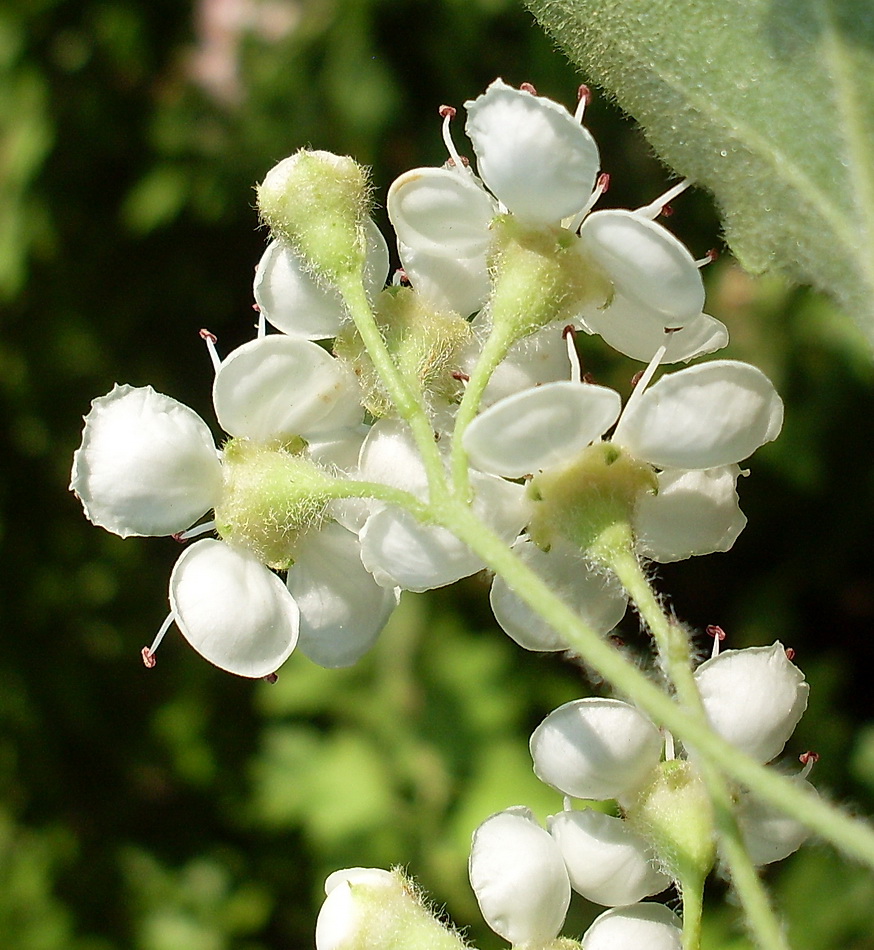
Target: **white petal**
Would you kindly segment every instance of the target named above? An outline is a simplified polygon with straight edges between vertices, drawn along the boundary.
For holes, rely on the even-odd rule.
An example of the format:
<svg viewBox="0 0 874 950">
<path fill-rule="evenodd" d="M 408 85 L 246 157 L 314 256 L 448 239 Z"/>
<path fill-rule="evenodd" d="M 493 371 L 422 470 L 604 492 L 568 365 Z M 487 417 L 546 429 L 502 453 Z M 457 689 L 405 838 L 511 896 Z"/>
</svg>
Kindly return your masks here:
<svg viewBox="0 0 874 950">
<path fill-rule="evenodd" d="M 484 562 L 450 532 L 442 527 L 422 525 L 408 512 L 391 506 L 378 511 L 367 520 L 360 533 L 362 562 L 380 584 L 418 592 L 445 586 L 485 568 Z M 485 476 L 473 480 L 475 494 L 473 507 L 479 516 L 508 543 L 515 539 L 528 517 L 522 486 Z"/>
<path fill-rule="evenodd" d="M 806 708 L 809 688 L 800 669 L 789 660 L 781 643 L 777 641 L 773 645 L 726 651 L 700 665 L 695 672 L 695 678 L 711 725 L 723 738 L 762 763 L 769 761 L 780 753 Z"/>
<path fill-rule="evenodd" d="M 344 367 L 318 344 L 296 337 L 274 334 L 243 344 L 227 356 L 216 374 L 213 391 L 213 399 L 219 423 L 230 435 L 262 441 L 305 434 L 319 430 L 328 414 L 342 401 L 356 403 Z M 340 424 L 346 424 L 346 411 L 341 409 Z"/>
<path fill-rule="evenodd" d="M 322 667 L 335 668 L 352 665 L 371 648 L 398 602 L 399 590 L 379 586 L 361 562 L 359 541 L 356 535 L 337 524 L 329 524 L 303 538 L 296 549 L 294 566 L 288 571 L 287 586 L 300 610 L 300 633 L 298 650 Z"/>
<path fill-rule="evenodd" d="M 333 872 L 325 881 L 326 899 L 323 904 L 316 922 L 315 941 L 317 950 L 347 950 L 359 938 L 363 921 L 361 906 L 354 893 L 355 886 L 378 888 L 397 888 L 396 877 L 386 870 L 371 868 L 352 868 Z"/>
<path fill-rule="evenodd" d="M 596 143 L 588 131 L 562 106 L 550 100 L 509 86 L 497 78 L 477 100 L 465 102 L 468 117 L 465 128 L 477 155 L 478 172 L 485 183 L 510 212 L 536 223 L 553 224 L 580 211 L 591 196 L 600 162 Z"/>
<path fill-rule="evenodd" d="M 562 321 L 548 325 L 518 341 L 511 349 L 492 375 L 483 395 L 481 406 L 485 408 L 508 396 L 539 385 L 569 378 L 569 363 L 567 349 L 562 334 L 567 321 Z M 482 348 L 482 342 L 489 329 L 487 322 L 480 317 L 472 322 L 477 337 L 462 355 L 460 361 L 463 371 L 471 373 Z"/>
<path fill-rule="evenodd" d="M 175 564 L 170 581 L 170 603 L 179 628 L 192 647 L 214 665 L 241 676 L 261 677 L 276 671 L 293 651 L 298 639 L 299 613 L 297 606 L 280 579 L 251 555 L 234 549 L 220 540 L 204 539 L 188 547 Z"/>
<path fill-rule="evenodd" d="M 538 825 L 528 808 L 517 806 L 491 816 L 474 831 L 469 866 L 470 881 L 485 920 L 494 931 L 515 946 L 530 944 L 539 946 L 556 937 L 564 922 L 570 899 L 570 886 L 566 869 L 557 845 L 548 833 Z"/>
<path fill-rule="evenodd" d="M 387 210 L 400 242 L 411 250 L 433 255 L 466 259 L 483 257 L 488 247 L 490 238 L 489 226 L 499 210 L 494 200 L 474 177 L 464 169 L 442 168 L 418 168 L 405 173 L 393 182 L 387 195 Z"/>
<path fill-rule="evenodd" d="M 721 322 L 703 312 L 690 320 L 681 328 L 668 332 L 662 322 L 625 297 L 617 294 L 608 307 L 600 310 L 590 308 L 585 311 L 581 321 L 585 330 L 599 334 L 609 346 L 630 358 L 649 363 L 662 345 L 667 347 L 660 364 L 687 362 L 697 357 L 711 353 L 726 346 L 729 341 L 728 331 Z"/>
<path fill-rule="evenodd" d="M 385 418 L 375 423 L 363 443 L 359 460 L 360 478 L 381 483 L 405 490 L 424 500 L 427 496 L 427 474 L 410 429 L 402 420 Z"/>
<path fill-rule="evenodd" d="M 625 613 L 627 600 L 619 585 L 611 576 L 593 571 L 574 548 L 559 541 L 546 554 L 528 540 L 520 539 L 511 546 L 517 555 L 533 570 L 546 580 L 555 593 L 598 633 L 605 634 L 614 628 Z M 500 576 L 495 576 L 490 593 L 490 603 L 496 619 L 504 631 L 523 648 L 536 651 L 557 651 L 569 649 L 569 645 L 537 613 L 518 597 Z"/>
<path fill-rule="evenodd" d="M 187 528 L 219 501 L 222 487 L 221 466 L 209 428 L 192 409 L 149 387 L 115 386 L 108 395 L 95 399 L 85 421 L 82 444 L 74 455 L 70 488 L 82 501 L 85 514 L 93 523 L 123 537 L 172 535 Z"/>
<path fill-rule="evenodd" d="M 747 850 L 754 864 L 763 865 L 782 860 L 798 850 L 810 835 L 810 831 L 795 819 L 760 801 L 747 792 L 742 792 L 737 809 L 737 817 Z M 799 778 L 794 780 L 795 784 L 804 788 L 809 794 L 816 795 L 816 789 L 808 782 Z"/>
<path fill-rule="evenodd" d="M 482 308 L 488 297 L 491 286 L 488 271 L 485 251 L 472 257 L 449 257 L 443 254 L 434 254 L 412 248 L 399 241 L 398 248 L 401 262 L 412 286 L 421 297 L 437 310 L 450 310 L 466 316 Z"/>
<path fill-rule="evenodd" d="M 612 281 L 616 292 L 669 327 L 681 327 L 698 316 L 703 310 L 705 294 L 700 271 L 686 247 L 664 227 L 631 211 L 611 210 L 591 213 L 584 222 L 580 232 L 580 253 L 596 261 Z"/>
<path fill-rule="evenodd" d="M 670 885 L 672 879 L 654 866 L 652 852 L 646 840 L 630 829 L 624 820 L 590 809 L 582 811 L 564 811 L 550 818 L 548 824 L 550 832 L 557 842 L 563 855 L 573 889 L 587 900 L 610 906 L 629 904 L 660 892 Z"/>
<path fill-rule="evenodd" d="M 735 486 L 740 469 L 735 465 L 706 470 L 685 472 L 665 470 L 658 475 L 658 493 L 642 495 L 638 501 L 633 522 L 639 553 L 663 563 L 730 549 L 748 521 L 740 510 Z"/>
<path fill-rule="evenodd" d="M 346 318 L 345 311 L 340 295 L 334 288 L 322 286 L 304 270 L 301 259 L 287 246 L 274 240 L 267 247 L 256 269 L 254 284 L 254 297 L 261 311 L 269 323 L 284 333 L 313 340 L 335 337 Z M 389 253 L 385 239 L 373 221 L 367 219 L 364 224 L 367 245 L 364 272 L 364 286 L 372 299 L 385 285 L 389 267 Z"/>
<path fill-rule="evenodd" d="M 659 762 L 663 743 L 658 730 L 650 720 L 629 704 L 616 700 L 596 698 L 587 698 L 566 703 L 550 713 L 531 735 L 530 746 L 535 772 L 542 781 L 573 797 L 596 800 L 618 798 L 628 794 L 642 784 Z"/>
<path fill-rule="evenodd" d="M 520 477 L 564 462 L 602 435 L 618 418 L 622 401 L 616 392 L 604 387 L 567 381 L 557 381 L 510 396 L 491 406 L 475 418 L 464 434 L 463 443 L 473 465 L 486 472 L 509 477 Z"/>
<path fill-rule="evenodd" d="M 665 906 L 654 902 L 646 902 L 611 909 L 598 916 L 583 936 L 582 943 L 584 950 L 652 950 L 682 950 L 682 923 L 679 917 Z"/>
<path fill-rule="evenodd" d="M 637 457 L 659 467 L 681 469 L 708 469 L 736 463 L 746 458 L 762 445 L 776 438 L 782 426 L 783 403 L 769 379 L 757 368 L 743 362 L 720 360 L 705 363 L 663 376 L 635 400 L 633 396 L 618 425 L 612 441 L 624 446 Z"/>
</svg>

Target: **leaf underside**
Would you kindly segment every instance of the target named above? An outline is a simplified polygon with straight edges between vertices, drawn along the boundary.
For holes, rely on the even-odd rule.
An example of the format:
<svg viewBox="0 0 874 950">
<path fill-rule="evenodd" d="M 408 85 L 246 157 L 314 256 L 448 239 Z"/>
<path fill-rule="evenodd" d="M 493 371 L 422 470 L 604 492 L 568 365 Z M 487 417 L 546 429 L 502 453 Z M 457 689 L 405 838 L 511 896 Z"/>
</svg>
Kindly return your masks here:
<svg viewBox="0 0 874 950">
<path fill-rule="evenodd" d="M 800 283 L 810 284 L 832 295 L 874 344 L 874 5 L 868 0 L 526 0 L 530 9 L 589 80 L 604 88 L 639 123 L 662 161 L 713 193 L 723 216 L 726 240 L 741 263 L 754 274 L 776 268 Z"/>
</svg>

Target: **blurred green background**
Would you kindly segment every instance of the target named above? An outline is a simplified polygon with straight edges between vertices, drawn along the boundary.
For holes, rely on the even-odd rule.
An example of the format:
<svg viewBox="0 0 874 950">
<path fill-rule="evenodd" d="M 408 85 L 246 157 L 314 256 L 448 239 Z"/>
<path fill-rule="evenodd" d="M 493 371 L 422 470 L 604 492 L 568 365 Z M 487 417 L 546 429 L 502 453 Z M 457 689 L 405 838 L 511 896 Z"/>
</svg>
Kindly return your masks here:
<svg viewBox="0 0 874 950">
<path fill-rule="evenodd" d="M 251 275 L 265 242 L 253 209 L 253 185 L 273 163 L 304 144 L 354 155 L 373 167 L 378 202 L 398 172 L 444 159 L 436 107 L 474 97 L 498 74 L 573 105 L 580 78 L 516 3 L 497 0 L 8 0 L 0 9 L 0 249 L 2 441 L 2 648 L 0 652 L 0 949 L 11 950 L 290 950 L 309 947 L 325 875 L 339 866 L 404 864 L 483 948 L 503 944 L 483 927 L 466 881 L 466 851 L 473 827 L 491 812 L 524 801 L 545 817 L 562 803 L 531 774 L 526 735 L 553 706 L 598 688 L 574 665 L 518 650 L 489 619 L 484 577 L 429 596 L 408 595 L 372 654 L 352 671 L 327 672 L 293 656 L 273 687 L 222 675 L 171 636 L 151 672 L 137 656 L 167 612 L 166 585 L 178 547 L 170 539 L 121 540 L 89 525 L 65 485 L 89 400 L 119 382 L 154 385 L 210 418 L 211 367 L 196 332 L 204 325 L 218 334 L 223 353 L 252 335 Z M 697 629 L 721 623 L 735 646 L 784 640 L 813 685 L 810 708 L 786 753 L 821 752 L 814 777 L 824 794 L 856 812 L 871 812 L 874 799 L 872 692 L 874 585 L 869 540 L 874 508 L 874 364 L 847 320 L 819 298 L 745 275 L 726 256 L 708 269 L 708 308 L 732 330 L 731 356 L 751 360 L 771 374 L 788 403 L 781 440 L 759 452 L 739 490 L 750 524 L 732 552 L 657 570 L 677 615 Z M 798 950 L 874 949 L 874 882 L 815 843 L 768 873 Z M 669 179 L 633 128 L 600 95 L 588 114 L 613 184 L 607 205 L 640 205 L 660 193 Z M 718 243 L 718 219 L 705 194 L 678 200 L 671 226 L 699 256 Z M 717 879 L 710 892 L 707 947 L 746 948 L 735 910 Z M 638 367 L 582 339 L 587 369 L 624 389 Z M 566 932 L 581 932 L 599 909 L 578 901 Z M 631 651 L 646 651 L 631 614 L 621 629 Z"/>
</svg>

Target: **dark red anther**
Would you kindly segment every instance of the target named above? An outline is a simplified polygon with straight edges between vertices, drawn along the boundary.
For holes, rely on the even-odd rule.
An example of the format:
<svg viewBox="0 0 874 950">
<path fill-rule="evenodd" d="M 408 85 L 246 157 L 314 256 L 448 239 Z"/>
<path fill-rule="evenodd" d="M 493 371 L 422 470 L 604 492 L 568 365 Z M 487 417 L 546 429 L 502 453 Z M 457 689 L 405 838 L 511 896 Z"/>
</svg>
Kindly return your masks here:
<svg viewBox="0 0 874 950">
<path fill-rule="evenodd" d="M 715 261 L 720 257 L 719 252 L 716 248 L 711 248 L 705 255 L 711 263 Z"/>
<path fill-rule="evenodd" d="M 601 189 L 602 193 L 606 193 L 609 189 L 611 178 L 610 173 L 601 173 L 598 178 L 597 183 L 597 187 Z"/>
<path fill-rule="evenodd" d="M 819 752 L 811 751 L 807 751 L 798 756 L 802 765 L 814 764 L 818 762 L 820 758 Z"/>
<path fill-rule="evenodd" d="M 458 381 L 465 382 L 465 383 L 469 382 L 470 378 L 469 374 L 467 374 L 461 371 L 455 371 L 451 373 L 452 378 Z"/>
<path fill-rule="evenodd" d="M 596 380 L 595 376 L 589 372 L 584 372 L 581 377 L 581 382 L 587 384 L 595 384 Z"/>
<path fill-rule="evenodd" d="M 709 636 L 719 640 L 721 642 L 726 639 L 726 633 L 719 625 L 708 625 L 706 628 L 706 632 Z"/>
<path fill-rule="evenodd" d="M 674 209 L 670 204 L 666 204 L 661 208 L 660 215 L 667 217 L 671 217 L 674 213 Z"/>
<path fill-rule="evenodd" d="M 633 375 L 631 379 L 631 385 L 632 389 L 636 387 L 639 382 L 644 374 L 645 370 L 641 370 Z"/>
<path fill-rule="evenodd" d="M 624 639 L 617 635 L 610 635 L 609 639 L 614 646 L 620 649 L 625 647 L 626 643 Z"/>
<path fill-rule="evenodd" d="M 278 676 L 276 672 L 274 672 L 261 677 L 264 681 L 270 684 L 275 684 L 278 680 Z"/>
<path fill-rule="evenodd" d="M 537 95 L 537 91 L 533 84 L 528 82 L 524 82 L 520 84 L 520 90 L 526 91 L 534 95 Z"/>
<path fill-rule="evenodd" d="M 261 312 L 261 308 L 259 304 L 257 303 L 253 303 L 252 305 L 252 309 L 256 312 L 260 313 Z"/>
<path fill-rule="evenodd" d="M 217 343 L 217 336 L 213 333 L 207 329 L 203 328 L 199 330 L 199 335 L 203 340 L 212 342 L 213 344 Z"/>
<path fill-rule="evenodd" d="M 563 328 L 562 333 L 562 339 L 566 340 L 569 336 L 575 339 L 577 331 L 573 325 L 569 324 Z"/>
<path fill-rule="evenodd" d="M 411 282 L 406 272 L 403 268 L 399 268 L 396 273 L 400 286 L 407 287 L 411 286 Z"/>
<path fill-rule="evenodd" d="M 786 657 L 789 661 L 793 661 L 796 655 L 795 649 L 791 647 L 784 648 Z"/>
<path fill-rule="evenodd" d="M 184 536 L 186 532 L 178 532 L 171 535 L 171 538 L 179 543 L 185 543 L 188 539 Z"/>
<path fill-rule="evenodd" d="M 578 101 L 584 101 L 586 105 L 590 104 L 593 98 L 591 90 L 589 86 L 585 84 L 581 84 L 578 89 Z"/>
<path fill-rule="evenodd" d="M 466 156 L 460 156 L 462 167 L 469 167 L 470 163 L 470 159 Z M 447 159 L 446 165 L 452 167 L 456 166 L 456 161 L 452 156 Z"/>
<path fill-rule="evenodd" d="M 154 668 L 156 664 L 156 659 L 153 653 L 152 654 L 149 647 L 143 647 L 141 651 L 141 655 L 144 666 L 148 669 Z"/>
<path fill-rule="evenodd" d="M 441 105 L 438 110 L 439 114 L 442 118 L 446 118 L 448 116 L 453 119 L 456 116 L 457 112 L 456 108 L 449 105 Z"/>
</svg>

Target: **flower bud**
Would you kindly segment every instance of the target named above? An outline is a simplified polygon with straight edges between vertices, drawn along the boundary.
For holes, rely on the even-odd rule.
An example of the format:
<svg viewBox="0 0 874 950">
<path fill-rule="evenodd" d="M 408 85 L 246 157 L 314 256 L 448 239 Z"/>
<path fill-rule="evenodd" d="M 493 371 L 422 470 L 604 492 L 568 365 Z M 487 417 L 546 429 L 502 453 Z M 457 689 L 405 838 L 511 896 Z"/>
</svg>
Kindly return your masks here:
<svg viewBox="0 0 874 950">
<path fill-rule="evenodd" d="M 365 170 L 352 159 L 327 152 L 302 149 L 270 170 L 257 190 L 259 211 L 274 236 L 292 246 L 303 259 L 305 266 L 314 276 L 328 283 L 339 283 L 342 278 L 361 274 L 365 258 L 366 244 L 363 225 L 369 210 L 369 186 Z"/>
<path fill-rule="evenodd" d="M 391 871 L 369 868 L 355 868 L 333 872 L 325 882 L 326 898 L 317 921 L 315 938 L 316 950 L 464 950 L 464 943 L 456 933 L 439 922 L 425 906 L 414 885 L 397 870 Z"/>
</svg>

